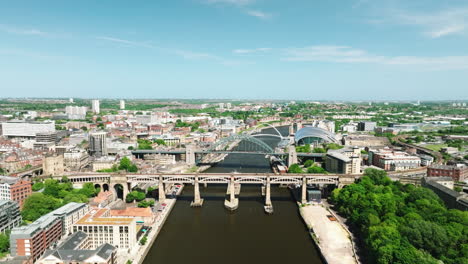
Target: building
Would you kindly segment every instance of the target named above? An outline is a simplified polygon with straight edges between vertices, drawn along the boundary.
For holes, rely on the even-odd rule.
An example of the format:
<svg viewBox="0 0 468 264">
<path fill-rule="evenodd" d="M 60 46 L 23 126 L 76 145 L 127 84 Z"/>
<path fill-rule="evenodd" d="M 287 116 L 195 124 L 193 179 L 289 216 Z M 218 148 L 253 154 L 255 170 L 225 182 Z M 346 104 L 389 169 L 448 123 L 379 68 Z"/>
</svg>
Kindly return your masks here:
<svg viewBox="0 0 468 264">
<path fill-rule="evenodd" d="M 120 100 L 120 109 L 123 110 L 125 109 L 125 101 L 124 100 Z"/>
<path fill-rule="evenodd" d="M 442 200 L 448 208 L 452 209 L 456 209 L 464 211 L 468 211 L 468 194 L 455 191 L 437 180 L 437 178 L 430 177 L 426 177 L 422 179 L 422 186 L 430 189 L 436 193 Z"/>
<path fill-rule="evenodd" d="M 87 118 L 86 117 L 86 115 L 88 108 L 84 106 L 66 106 L 65 108 L 65 112 L 67 116 L 68 119 L 78 120 Z"/>
<path fill-rule="evenodd" d="M 374 147 L 374 148 L 387 146 L 391 145 L 387 137 L 378 137 L 371 135 L 348 135 L 343 138 L 343 144 L 346 146 L 370 147 Z"/>
<path fill-rule="evenodd" d="M 111 169 L 114 164 L 116 164 L 115 161 L 115 157 L 109 156 L 104 156 L 102 157 L 96 158 L 92 163 L 92 169 L 93 171 L 97 171 L 107 169 Z"/>
<path fill-rule="evenodd" d="M 433 165 L 428 167 L 427 172 L 427 176 L 430 177 L 449 177 L 453 179 L 455 181 L 465 181 L 468 177 L 468 168 L 467 166 L 445 165 Z"/>
<path fill-rule="evenodd" d="M 48 132 L 55 132 L 55 121 L 49 121 L 39 122 L 31 121 L 27 122 L 23 121 L 10 121 L 1 123 L 0 134 L 6 137 L 16 137 L 35 138 L 37 133 Z"/>
<path fill-rule="evenodd" d="M 347 174 L 359 174 L 361 171 L 361 164 L 362 160 L 361 158 L 360 149 L 356 147 L 352 149 L 344 149 L 329 151 L 326 156 L 325 163 L 325 167 L 327 171 L 332 173 Z"/>
<path fill-rule="evenodd" d="M 110 216 L 114 217 L 129 218 L 135 218 L 138 224 L 139 223 L 143 223 L 148 226 L 153 224 L 155 221 L 155 215 L 152 211 L 152 209 L 148 207 L 146 208 L 139 208 L 132 207 L 121 210 L 110 210 Z"/>
<path fill-rule="evenodd" d="M 58 176 L 63 175 L 64 171 L 64 156 L 62 155 L 48 155 L 44 158 L 43 167 L 43 174 L 47 176 Z"/>
<path fill-rule="evenodd" d="M 100 112 L 100 101 L 98 100 L 92 100 L 92 112 L 96 114 L 99 114 Z"/>
<path fill-rule="evenodd" d="M 323 143 L 337 143 L 337 141 L 334 134 L 331 132 L 322 128 L 316 127 L 307 126 L 303 128 L 298 130 L 295 134 L 295 141 L 296 145 L 307 145 L 305 144 L 315 145 Z"/>
<path fill-rule="evenodd" d="M 0 176 L 0 200 L 10 200 L 15 202 L 22 208 L 25 200 L 32 194 L 32 185 L 30 181 L 22 180 L 21 178 L 4 176 Z"/>
<path fill-rule="evenodd" d="M 43 257 L 36 262 L 39 264 L 53 264 L 62 263 L 85 264 L 112 264 L 116 263 L 116 248 L 108 243 L 105 243 L 94 249 L 89 248 L 89 236 L 85 233 L 80 231 L 73 234 L 69 237 L 55 249 L 46 250 Z"/>
<path fill-rule="evenodd" d="M 15 227 L 20 226 L 22 222 L 22 218 L 20 213 L 20 209 L 18 203 L 15 202 L 10 200 L 0 200 L 0 233 L 2 233 Z"/>
<path fill-rule="evenodd" d="M 10 252 L 12 256 L 24 256 L 31 257 L 34 262 L 44 253 L 44 251 L 59 240 L 62 236 L 62 224 L 60 219 L 54 216 L 49 213 L 36 220 L 36 221 L 26 226 L 13 228 L 10 235 Z"/>
<path fill-rule="evenodd" d="M 89 151 L 91 155 L 99 157 L 101 156 L 105 156 L 108 154 L 107 149 L 107 145 L 106 141 L 107 137 L 107 133 L 105 132 L 93 132 L 95 133 L 90 133 L 89 138 Z"/>
<path fill-rule="evenodd" d="M 74 203 L 72 202 L 53 211 L 41 217 L 34 222 L 26 226 L 18 227 L 12 229 L 10 239 L 10 248 L 12 256 L 32 256 L 34 262 L 44 253 L 44 251 L 48 248 L 53 245 L 64 236 L 68 235 L 71 231 L 71 226 L 90 210 L 89 209 L 88 205 L 83 203 Z"/>
<path fill-rule="evenodd" d="M 87 152 L 82 149 L 77 148 L 73 148 L 68 150 L 64 153 L 64 164 L 65 170 L 70 171 L 79 171 L 83 168 L 88 165 L 89 161 L 89 156 Z"/>
<path fill-rule="evenodd" d="M 76 223 L 73 225 L 73 232 L 81 231 L 89 235 L 90 241 L 90 248 L 96 248 L 104 243 L 108 243 L 120 249 L 131 249 L 137 242 L 137 234 L 136 219 L 124 217 L 110 217 L 110 211 L 107 207 L 102 209 L 93 209 Z"/>
<path fill-rule="evenodd" d="M 405 152 L 399 151 L 395 151 L 389 148 L 385 148 L 380 150 L 369 150 L 369 162 L 372 162 L 372 165 L 379 167 L 387 171 L 397 171 L 408 170 L 412 169 L 419 168 L 421 164 L 421 157 L 413 156 Z"/>
<path fill-rule="evenodd" d="M 72 225 L 80 219 L 86 214 L 88 213 L 90 209 L 88 205 L 84 203 L 71 202 L 57 209 L 50 213 L 48 213 L 60 219 L 62 223 L 62 227 L 63 235 L 69 235 L 72 231 Z"/>
<path fill-rule="evenodd" d="M 41 143 L 54 143 L 54 144 L 58 143 L 59 139 L 57 133 L 55 132 L 39 132 L 41 133 L 36 133 L 36 139 L 35 137 L 36 142 Z"/>
<path fill-rule="evenodd" d="M 358 131 L 375 131 L 373 130 L 377 127 L 377 123 L 375 122 L 365 121 L 363 121 L 358 123 Z"/>
</svg>

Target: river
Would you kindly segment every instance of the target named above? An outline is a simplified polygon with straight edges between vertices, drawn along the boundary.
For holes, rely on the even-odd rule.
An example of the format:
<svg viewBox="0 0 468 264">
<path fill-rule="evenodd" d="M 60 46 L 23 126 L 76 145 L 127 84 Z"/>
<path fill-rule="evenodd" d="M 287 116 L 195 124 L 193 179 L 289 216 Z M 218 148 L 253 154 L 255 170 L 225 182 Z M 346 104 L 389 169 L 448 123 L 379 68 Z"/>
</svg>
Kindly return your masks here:
<svg viewBox="0 0 468 264">
<path fill-rule="evenodd" d="M 319 255 L 299 215 L 296 203 L 293 200 L 288 189 L 272 186 L 271 197 L 274 208 L 274 215 L 265 214 L 263 206 L 265 201 L 261 195 L 261 187 L 253 185 L 242 185 L 239 201 L 239 208 L 234 212 L 228 211 L 223 207 L 227 185 L 210 185 L 206 188 L 200 185 L 201 196 L 204 200 L 203 208 L 191 208 L 190 203 L 193 199 L 193 186 L 186 186 L 164 226 L 145 259 L 144 264 L 156 263 L 187 264 L 226 264 L 261 263 L 276 264 L 299 263 L 322 264 Z M 268 160 L 260 155 L 232 154 L 205 172 L 271 172 Z M 262 138 L 268 145 L 277 145 L 278 138 Z M 274 133 L 273 129 L 265 129 L 262 133 Z M 280 133 L 288 133 L 287 128 L 282 128 Z"/>
</svg>

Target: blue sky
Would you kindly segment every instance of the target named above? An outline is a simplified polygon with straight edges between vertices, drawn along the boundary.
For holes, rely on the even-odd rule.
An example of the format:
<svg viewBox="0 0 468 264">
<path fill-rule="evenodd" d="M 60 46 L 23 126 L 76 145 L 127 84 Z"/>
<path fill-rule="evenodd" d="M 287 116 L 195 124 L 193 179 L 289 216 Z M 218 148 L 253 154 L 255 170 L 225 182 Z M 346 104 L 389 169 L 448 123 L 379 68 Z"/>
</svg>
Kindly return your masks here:
<svg viewBox="0 0 468 264">
<path fill-rule="evenodd" d="M 215 0 L 97 1 L 91 0 L 69 1 L 58 0 L 36 1 L 15 0 L 0 2 L 0 97 L 170 98 L 296 99 L 313 100 L 407 100 L 468 99 L 468 0 L 437 1 L 433 0 L 404 1 L 400 0 Z"/>
</svg>

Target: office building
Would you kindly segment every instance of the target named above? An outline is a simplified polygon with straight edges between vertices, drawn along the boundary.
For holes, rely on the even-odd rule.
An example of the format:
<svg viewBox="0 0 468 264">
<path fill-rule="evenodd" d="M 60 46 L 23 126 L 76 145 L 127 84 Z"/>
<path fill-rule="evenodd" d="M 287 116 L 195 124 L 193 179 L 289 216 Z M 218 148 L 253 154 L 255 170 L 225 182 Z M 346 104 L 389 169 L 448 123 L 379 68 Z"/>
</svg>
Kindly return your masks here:
<svg viewBox="0 0 468 264">
<path fill-rule="evenodd" d="M 373 130 L 377 127 L 377 123 L 375 122 L 363 121 L 358 123 L 358 131 L 375 131 Z"/>
<path fill-rule="evenodd" d="M 106 141 L 107 137 L 107 133 L 105 132 L 93 132 L 95 133 L 90 133 L 89 138 L 89 151 L 91 155 L 99 157 L 108 155 L 107 149 L 107 145 Z"/>
<path fill-rule="evenodd" d="M 326 156 L 325 162 L 326 166 L 325 167 L 327 171 L 331 173 L 346 174 L 359 174 L 361 169 L 361 164 L 362 158 L 361 160 L 360 148 L 355 147 L 351 149 L 344 149 L 329 151 Z"/>
<path fill-rule="evenodd" d="M 83 203 L 70 203 L 41 217 L 32 223 L 26 226 L 18 227 L 12 229 L 10 239 L 10 250 L 12 256 L 31 256 L 34 262 L 44 253 L 44 251 L 61 239 L 65 235 L 71 234 L 71 226 L 90 210 L 89 209 L 88 205 Z"/>
<path fill-rule="evenodd" d="M 372 165 L 379 167 L 387 171 L 397 171 L 408 170 L 412 169 L 419 168 L 421 163 L 421 157 L 413 156 L 405 152 L 399 151 L 395 151 L 389 148 L 385 148 L 378 150 L 369 150 L 369 162 L 372 162 Z"/>
<path fill-rule="evenodd" d="M 72 119 L 76 120 L 85 119 L 86 117 L 87 110 L 88 108 L 84 106 L 66 106 L 65 111 L 68 119 Z"/>
<path fill-rule="evenodd" d="M 31 257 L 34 262 L 43 254 L 45 250 L 58 241 L 62 236 L 62 224 L 60 219 L 50 214 L 48 214 L 41 217 L 32 223 L 26 226 L 18 227 L 13 228 L 10 235 L 10 252 L 13 257 L 18 256 L 24 256 Z"/>
<path fill-rule="evenodd" d="M 116 217 L 110 217 L 110 211 L 107 207 L 102 209 L 93 209 L 81 219 L 73 225 L 73 232 L 81 231 L 89 235 L 91 248 L 96 248 L 104 243 L 108 243 L 120 249 L 131 249 L 137 242 L 136 218 Z"/>
<path fill-rule="evenodd" d="M 32 194 L 32 185 L 31 181 L 22 180 L 21 178 L 5 176 L 0 176 L 0 200 L 10 200 L 15 202 L 22 208 L 26 199 Z"/>
<path fill-rule="evenodd" d="M 434 166 L 429 166 L 427 170 L 427 176 L 430 177 L 449 177 L 458 182 L 465 181 L 468 177 L 468 168 L 467 166 L 445 165 L 432 165 Z"/>
<path fill-rule="evenodd" d="M 69 237 L 55 249 L 46 250 L 43 257 L 36 262 L 39 264 L 53 264 L 62 263 L 85 264 L 112 264 L 116 263 L 116 248 L 108 243 L 105 243 L 94 249 L 89 248 L 89 236 L 85 233 L 80 231 L 73 234 Z"/>
<path fill-rule="evenodd" d="M 120 100 L 120 109 L 123 110 L 125 109 L 125 101 L 124 100 Z"/>
<path fill-rule="evenodd" d="M 99 114 L 100 112 L 100 101 L 98 100 L 92 100 L 92 112 L 96 114 Z"/>
<path fill-rule="evenodd" d="M 0 233 L 2 233 L 15 227 L 20 226 L 22 222 L 22 218 L 20 213 L 20 209 L 18 203 L 15 202 L 10 200 L 0 200 Z"/>
<path fill-rule="evenodd" d="M 82 149 L 77 148 L 73 148 L 68 150 L 64 153 L 64 169 L 67 171 L 79 171 L 83 168 L 87 166 L 89 162 L 89 154 L 85 151 Z"/>
<path fill-rule="evenodd" d="M 38 122 L 32 121 L 28 122 L 22 121 L 9 121 L 1 123 L 0 132 L 2 136 L 9 137 L 18 137 L 31 138 L 35 138 L 38 133 L 46 132 L 53 133 L 55 132 L 55 122 L 53 121 Z"/>
</svg>

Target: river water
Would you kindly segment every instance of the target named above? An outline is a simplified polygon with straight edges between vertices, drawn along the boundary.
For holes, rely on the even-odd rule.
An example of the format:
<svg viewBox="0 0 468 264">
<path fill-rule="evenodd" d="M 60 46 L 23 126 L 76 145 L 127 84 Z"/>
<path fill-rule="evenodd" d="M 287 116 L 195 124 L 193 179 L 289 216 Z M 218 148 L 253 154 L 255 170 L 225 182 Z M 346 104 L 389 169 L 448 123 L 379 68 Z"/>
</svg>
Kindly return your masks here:
<svg viewBox="0 0 468 264">
<path fill-rule="evenodd" d="M 297 207 L 288 189 L 272 186 L 271 192 L 274 214 L 269 216 L 263 211 L 264 199 L 261 195 L 261 186 L 243 184 L 239 198 L 239 208 L 234 212 L 228 211 L 223 207 L 227 185 L 210 185 L 206 187 L 200 186 L 201 195 L 204 200 L 203 208 L 191 208 L 190 203 L 193 199 L 193 186 L 186 186 L 164 226 L 145 259 L 144 264 L 156 263 L 187 264 L 242 264 L 257 263 L 280 264 L 299 263 L 318 264 L 322 263 L 310 237 L 300 217 Z M 271 172 L 268 160 L 259 155 L 232 154 L 225 159 L 205 172 Z M 279 142 L 277 138 L 262 138 L 267 144 L 274 146 Z M 274 133 L 273 129 L 266 129 L 262 133 Z M 282 128 L 281 133 L 288 133 L 287 128 Z"/>
</svg>

